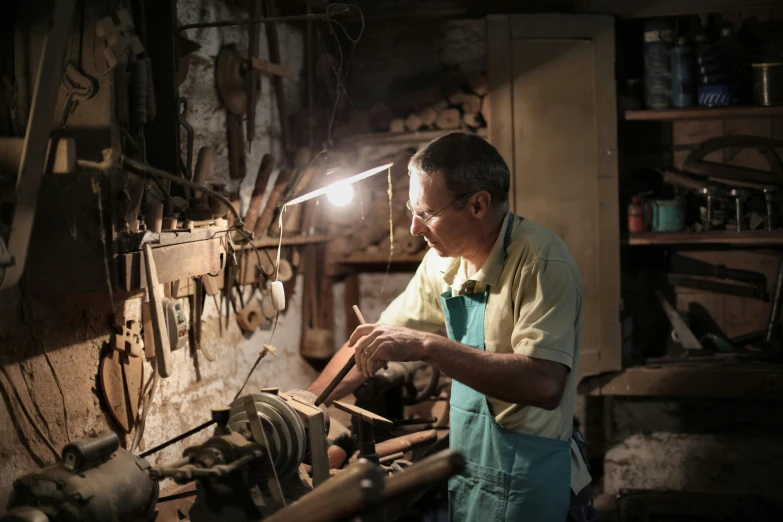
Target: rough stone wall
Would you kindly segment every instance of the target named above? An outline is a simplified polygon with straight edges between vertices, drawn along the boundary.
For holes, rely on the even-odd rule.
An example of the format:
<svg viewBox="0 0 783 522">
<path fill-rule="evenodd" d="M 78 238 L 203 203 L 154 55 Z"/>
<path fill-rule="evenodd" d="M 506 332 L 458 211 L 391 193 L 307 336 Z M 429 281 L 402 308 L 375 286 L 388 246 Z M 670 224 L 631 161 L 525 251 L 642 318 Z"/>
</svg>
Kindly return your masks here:
<svg viewBox="0 0 783 522">
<path fill-rule="evenodd" d="M 0 297 L 0 357 L 26 405 L 58 450 L 69 441 L 95 430 L 102 431 L 114 425 L 101 400 L 97 376 L 100 353 L 108 347 L 110 336 L 107 295 L 53 294 L 28 295 L 33 325 L 23 310 L 21 292 L 16 289 Z M 229 328 L 219 332 L 217 312 L 211 299 L 206 300 L 202 340 L 217 359 L 213 363 L 185 348 L 174 353 L 175 369 L 173 376 L 162 379 L 148 418 L 144 441 L 149 448 L 209 419 L 209 409 L 228 405 L 271 332 L 258 330 L 249 340 L 241 334 L 232 315 Z M 221 46 L 231 42 L 247 43 L 246 31 L 238 28 L 192 30 L 188 36 L 202 45 L 192 58 L 188 76 L 179 93 L 190 101 L 188 119 L 195 129 L 195 150 L 206 143 L 216 147 L 215 167 L 208 182 L 229 181 L 224 113 L 214 87 L 214 61 Z M 27 421 L 5 376 L 0 379 L 0 506 L 5 506 L 13 478 L 54 462 L 54 458 Z M 289 298 L 287 312 L 281 316 L 272 342 L 278 349 L 277 357 L 267 357 L 257 369 L 247 389 L 271 385 L 286 389 L 307 387 L 316 374 L 298 355 L 301 312 L 301 281 L 297 282 L 296 294 Z M 246 206 L 262 154 L 271 151 L 281 159 L 280 130 L 273 90 L 268 77 L 262 76 L 262 95 L 257 107 L 256 141 L 247 153 L 248 178 L 242 188 Z M 283 64 L 294 70 L 298 79 L 284 80 L 289 113 L 295 115 L 301 106 L 299 92 L 304 56 L 303 34 L 300 28 L 281 24 L 278 28 Z M 243 12 L 223 2 L 211 0 L 179 0 L 179 23 L 238 18 Z M 186 445 L 205 438 L 205 432 L 156 454 L 151 460 L 158 463 L 178 458 Z M 138 318 L 140 298 L 125 304 L 128 319 Z M 268 57 L 265 34 L 262 27 L 260 57 Z M 54 370 L 63 388 L 62 398 L 52 374 Z M 42 349 L 48 352 L 51 367 L 45 358 Z M 66 425 L 63 402 L 68 416 Z"/>
</svg>

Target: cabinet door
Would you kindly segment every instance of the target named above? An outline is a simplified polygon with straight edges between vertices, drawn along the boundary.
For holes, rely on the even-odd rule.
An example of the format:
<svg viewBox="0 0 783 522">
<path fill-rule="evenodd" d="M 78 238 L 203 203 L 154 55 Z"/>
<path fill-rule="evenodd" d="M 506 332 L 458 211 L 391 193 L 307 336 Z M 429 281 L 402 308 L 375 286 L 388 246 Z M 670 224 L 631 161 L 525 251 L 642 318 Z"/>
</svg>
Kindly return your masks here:
<svg viewBox="0 0 783 522">
<path fill-rule="evenodd" d="M 512 171 L 511 203 L 516 213 L 532 220 L 562 237 L 578 263 L 583 283 L 583 326 L 579 373 L 584 376 L 621 369 L 619 229 L 614 66 L 614 20 L 608 16 L 547 14 L 494 16 L 488 18 L 489 139 L 501 152 Z"/>
</svg>

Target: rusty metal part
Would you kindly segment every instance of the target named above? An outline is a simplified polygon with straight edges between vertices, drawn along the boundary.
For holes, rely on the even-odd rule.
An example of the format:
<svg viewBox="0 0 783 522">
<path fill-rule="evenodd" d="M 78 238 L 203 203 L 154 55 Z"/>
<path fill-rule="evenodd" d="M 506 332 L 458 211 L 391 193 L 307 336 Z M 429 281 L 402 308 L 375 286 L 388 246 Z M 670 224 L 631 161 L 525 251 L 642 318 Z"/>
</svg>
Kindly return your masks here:
<svg viewBox="0 0 783 522">
<path fill-rule="evenodd" d="M 49 29 L 41 55 L 26 133 L 22 156 L 18 171 L 13 218 L 11 222 L 11 233 L 8 238 L 7 251 L 12 263 L 0 272 L 0 290 L 16 285 L 23 271 L 27 256 L 41 180 L 46 170 L 47 150 L 59 85 L 62 77 L 63 63 L 76 4 L 76 0 L 63 0 L 54 3 Z"/>
<path fill-rule="evenodd" d="M 216 70 L 216 82 L 219 95 L 227 110 L 236 116 L 245 116 L 248 111 L 248 99 L 243 71 L 243 64 L 246 60 L 247 50 L 238 44 L 228 44 L 221 49 L 218 55 Z M 256 81 L 253 98 L 251 104 L 255 104 L 260 93 L 260 82 Z"/>
<path fill-rule="evenodd" d="M 387 440 L 376 445 L 376 450 L 381 458 L 400 452 L 407 452 L 417 448 L 425 446 L 434 442 L 437 440 L 437 431 L 434 429 L 411 434 Z"/>
<path fill-rule="evenodd" d="M 348 413 L 358 421 L 359 453 L 359 459 L 363 458 L 378 464 L 380 456 L 377 452 L 374 431 L 374 426 L 389 429 L 394 426 L 391 421 L 369 411 L 359 407 L 337 401 L 333 403 L 336 408 Z"/>
<path fill-rule="evenodd" d="M 143 363 L 141 357 L 131 357 L 125 351 L 121 352 L 114 349 L 110 349 L 105 351 L 100 360 L 99 373 L 100 388 L 107 408 L 116 422 L 126 433 L 130 433 L 138 413 L 139 405 L 141 401 L 141 393 L 143 377 Z"/>
<path fill-rule="evenodd" d="M 245 396 L 242 401 L 252 437 L 256 443 L 261 445 L 265 453 L 266 458 L 262 459 L 261 466 L 266 479 L 266 485 L 268 490 L 277 509 L 282 509 L 286 507 L 286 503 L 282 491 L 276 470 L 275 462 L 273 460 L 272 446 L 267 435 L 267 429 L 274 429 L 272 422 L 268 417 L 260 417 L 257 407 L 256 400 L 251 396 Z M 269 397 L 274 395 L 266 394 Z"/>
<path fill-rule="evenodd" d="M 194 130 L 191 124 L 187 121 L 188 103 L 186 98 L 180 97 L 177 101 L 177 111 L 179 124 L 186 132 L 186 156 L 185 171 L 187 179 L 194 181 L 193 172 L 192 168 L 193 164 Z"/>
</svg>

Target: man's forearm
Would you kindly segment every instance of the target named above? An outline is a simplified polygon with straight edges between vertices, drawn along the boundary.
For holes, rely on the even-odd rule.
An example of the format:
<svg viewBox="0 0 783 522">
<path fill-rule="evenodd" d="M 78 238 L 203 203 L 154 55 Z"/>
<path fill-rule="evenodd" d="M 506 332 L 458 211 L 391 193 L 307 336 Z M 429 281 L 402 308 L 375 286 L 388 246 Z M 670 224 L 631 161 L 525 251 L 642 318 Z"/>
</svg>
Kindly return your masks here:
<svg viewBox="0 0 783 522">
<path fill-rule="evenodd" d="M 427 337 L 424 350 L 424 359 L 454 379 L 488 396 L 508 402 L 535 406 L 550 410 L 557 407 L 562 396 L 565 371 L 565 367 L 548 361 L 538 361 L 519 354 L 501 354 L 482 351 L 443 337 L 432 335 Z"/>
<path fill-rule="evenodd" d="M 342 368 L 349 359 L 354 357 L 354 349 L 345 344 L 340 349 L 332 358 L 319 376 L 310 386 L 307 390 L 313 393 L 317 396 L 323 391 Z M 338 385 L 330 395 L 326 402 L 327 406 L 331 404 L 333 400 L 338 400 L 350 394 L 364 382 L 364 376 L 354 367 Z"/>
</svg>

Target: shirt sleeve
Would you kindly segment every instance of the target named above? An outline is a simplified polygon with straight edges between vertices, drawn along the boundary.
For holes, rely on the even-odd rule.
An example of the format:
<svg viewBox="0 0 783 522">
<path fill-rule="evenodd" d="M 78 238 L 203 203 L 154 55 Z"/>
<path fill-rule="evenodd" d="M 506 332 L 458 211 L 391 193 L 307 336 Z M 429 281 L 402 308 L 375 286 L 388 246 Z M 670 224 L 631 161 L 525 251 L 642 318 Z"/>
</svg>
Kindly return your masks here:
<svg viewBox="0 0 783 522">
<path fill-rule="evenodd" d="M 566 261 L 539 259 L 520 275 L 521 281 L 514 295 L 514 308 L 518 313 L 512 333 L 512 345 L 515 353 L 560 363 L 571 369 L 573 368 L 578 319 L 581 307 L 581 295 L 578 275 L 573 267 Z"/>
<path fill-rule="evenodd" d="M 440 289 L 436 282 L 441 278 L 438 267 L 439 257 L 431 250 L 419 266 L 415 274 L 404 291 L 389 304 L 380 317 L 379 322 L 386 324 L 406 327 L 426 332 L 436 332 L 445 326 L 445 320 L 440 300 Z"/>
</svg>

